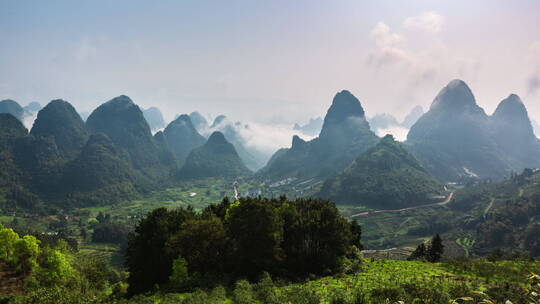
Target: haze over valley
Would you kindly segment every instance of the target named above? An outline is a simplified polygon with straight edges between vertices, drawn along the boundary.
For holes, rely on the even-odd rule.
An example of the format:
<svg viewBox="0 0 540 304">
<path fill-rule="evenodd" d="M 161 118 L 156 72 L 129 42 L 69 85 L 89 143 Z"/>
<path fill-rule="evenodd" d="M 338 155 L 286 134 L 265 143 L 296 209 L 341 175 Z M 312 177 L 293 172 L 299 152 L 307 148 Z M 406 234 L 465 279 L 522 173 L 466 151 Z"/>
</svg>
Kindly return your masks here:
<svg viewBox="0 0 540 304">
<path fill-rule="evenodd" d="M 540 4 L 535 1 L 345 1 L 231 1 L 213 4 L 207 1 L 109 1 L 75 2 L 61 0 L 35 3 L 0 1 L 0 64 L 4 72 L 0 77 L 0 303 L 90 304 L 133 303 L 540 303 L 540 125 Z"/>
</svg>

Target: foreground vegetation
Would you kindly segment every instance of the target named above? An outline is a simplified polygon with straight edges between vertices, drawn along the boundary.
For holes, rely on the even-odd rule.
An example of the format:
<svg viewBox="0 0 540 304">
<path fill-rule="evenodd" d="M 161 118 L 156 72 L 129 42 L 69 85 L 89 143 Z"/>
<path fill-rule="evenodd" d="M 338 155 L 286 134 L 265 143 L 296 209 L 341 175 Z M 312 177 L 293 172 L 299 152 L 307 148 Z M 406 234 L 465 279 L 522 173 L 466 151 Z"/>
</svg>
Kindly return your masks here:
<svg viewBox="0 0 540 304">
<path fill-rule="evenodd" d="M 332 203 L 324 200 L 308 199 L 289 200 L 282 196 L 278 199 L 242 199 L 234 203 L 226 199 L 199 212 L 190 208 L 158 209 L 136 222 L 134 231 L 116 222 L 114 217 L 100 213 L 92 225 L 92 232 L 84 238 L 75 240 L 62 234 L 18 233 L 9 228 L 0 229 L 0 303 L 126 303 L 424 303 L 538 303 L 539 279 L 534 273 L 540 273 L 540 262 L 523 256 L 498 251 L 482 259 L 439 259 L 444 247 L 439 236 L 435 236 L 431 243 L 417 246 L 426 248 L 426 253 L 413 255 L 414 260 L 377 259 L 361 257 L 360 226 L 341 217 Z"/>
<path fill-rule="evenodd" d="M 43 287 L 26 287 L 24 295 L 19 295 L 4 297 L 11 303 L 118 303 L 124 304 L 155 303 L 307 303 L 435 303 L 510 303 L 539 303 L 528 299 L 533 296 L 532 292 L 538 291 L 538 278 L 526 271 L 533 270 L 540 270 L 540 263 L 526 260 L 499 261 L 477 260 L 460 260 L 431 263 L 423 261 L 404 261 L 363 259 L 361 268 L 354 274 L 341 274 L 295 283 L 274 279 L 266 273 L 262 274 L 258 280 L 251 282 L 244 280 L 239 280 L 232 284 L 185 292 L 176 292 L 162 289 L 128 298 L 125 297 L 125 283 L 118 283 L 107 288 L 100 287 L 84 288 L 59 282 L 55 285 Z"/>
</svg>

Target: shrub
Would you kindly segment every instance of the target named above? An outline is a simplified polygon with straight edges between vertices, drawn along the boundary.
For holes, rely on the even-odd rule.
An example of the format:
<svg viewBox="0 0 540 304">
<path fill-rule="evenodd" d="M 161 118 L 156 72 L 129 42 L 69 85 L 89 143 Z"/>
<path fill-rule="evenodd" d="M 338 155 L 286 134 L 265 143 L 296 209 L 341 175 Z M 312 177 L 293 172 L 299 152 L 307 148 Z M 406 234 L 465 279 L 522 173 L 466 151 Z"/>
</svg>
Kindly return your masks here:
<svg viewBox="0 0 540 304">
<path fill-rule="evenodd" d="M 233 297 L 234 303 L 239 304 L 252 304 L 256 303 L 256 301 L 253 290 L 251 285 L 248 281 L 244 280 L 241 280 L 236 282 L 235 287 L 233 293 Z"/>
<path fill-rule="evenodd" d="M 30 235 L 27 235 L 22 238 L 16 241 L 14 249 L 15 262 L 17 269 L 21 272 L 26 275 L 30 274 L 38 265 L 37 260 L 40 252 L 39 241 L 35 237 Z"/>
</svg>

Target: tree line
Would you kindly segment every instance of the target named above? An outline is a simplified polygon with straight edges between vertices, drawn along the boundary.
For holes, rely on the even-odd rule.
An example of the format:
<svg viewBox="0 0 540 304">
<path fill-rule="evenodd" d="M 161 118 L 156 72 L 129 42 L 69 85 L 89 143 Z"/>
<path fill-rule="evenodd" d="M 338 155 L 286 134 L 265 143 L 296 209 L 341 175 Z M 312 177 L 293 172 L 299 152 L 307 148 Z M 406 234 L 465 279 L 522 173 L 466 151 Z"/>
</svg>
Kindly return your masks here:
<svg viewBox="0 0 540 304">
<path fill-rule="evenodd" d="M 156 286 L 178 290 L 190 290 L 200 287 L 207 287 L 231 283 L 239 279 L 257 280 L 265 273 L 281 278 L 292 280 L 304 278 L 313 275 L 328 275 L 353 269 L 359 261 L 361 230 L 356 221 L 350 222 L 342 217 L 332 202 L 320 199 L 300 199 L 290 200 L 283 196 L 279 198 L 242 198 L 234 203 L 225 197 L 220 204 L 212 204 L 199 213 L 190 208 L 170 210 L 163 208 L 156 209 L 140 221 L 128 238 L 126 254 L 126 263 L 130 274 L 128 278 L 129 294 L 136 294 L 150 290 Z"/>
</svg>

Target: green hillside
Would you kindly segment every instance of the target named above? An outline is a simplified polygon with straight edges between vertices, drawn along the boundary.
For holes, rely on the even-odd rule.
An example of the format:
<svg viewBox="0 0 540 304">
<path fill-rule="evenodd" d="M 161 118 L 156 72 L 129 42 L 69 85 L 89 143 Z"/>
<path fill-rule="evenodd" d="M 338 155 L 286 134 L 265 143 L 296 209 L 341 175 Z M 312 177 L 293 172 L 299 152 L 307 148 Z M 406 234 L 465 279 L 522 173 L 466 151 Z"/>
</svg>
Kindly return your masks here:
<svg viewBox="0 0 540 304">
<path fill-rule="evenodd" d="M 395 141 L 390 134 L 380 140 L 378 144 L 353 161 L 351 165 L 335 176 L 326 181 L 318 195 L 332 200 L 339 204 L 363 206 L 376 209 L 402 208 L 425 204 L 433 201 L 433 197 L 443 194 L 443 184 L 429 174 L 416 159 L 403 148 L 402 144 Z"/>
<path fill-rule="evenodd" d="M 221 132 L 214 132 L 209 138 L 207 142 L 202 146 L 193 150 L 187 158 L 184 165 L 177 174 L 179 178 L 184 179 L 206 178 L 213 177 L 238 177 L 251 174 L 251 172 L 244 164 L 240 158 L 233 145 L 227 141 Z"/>
</svg>

